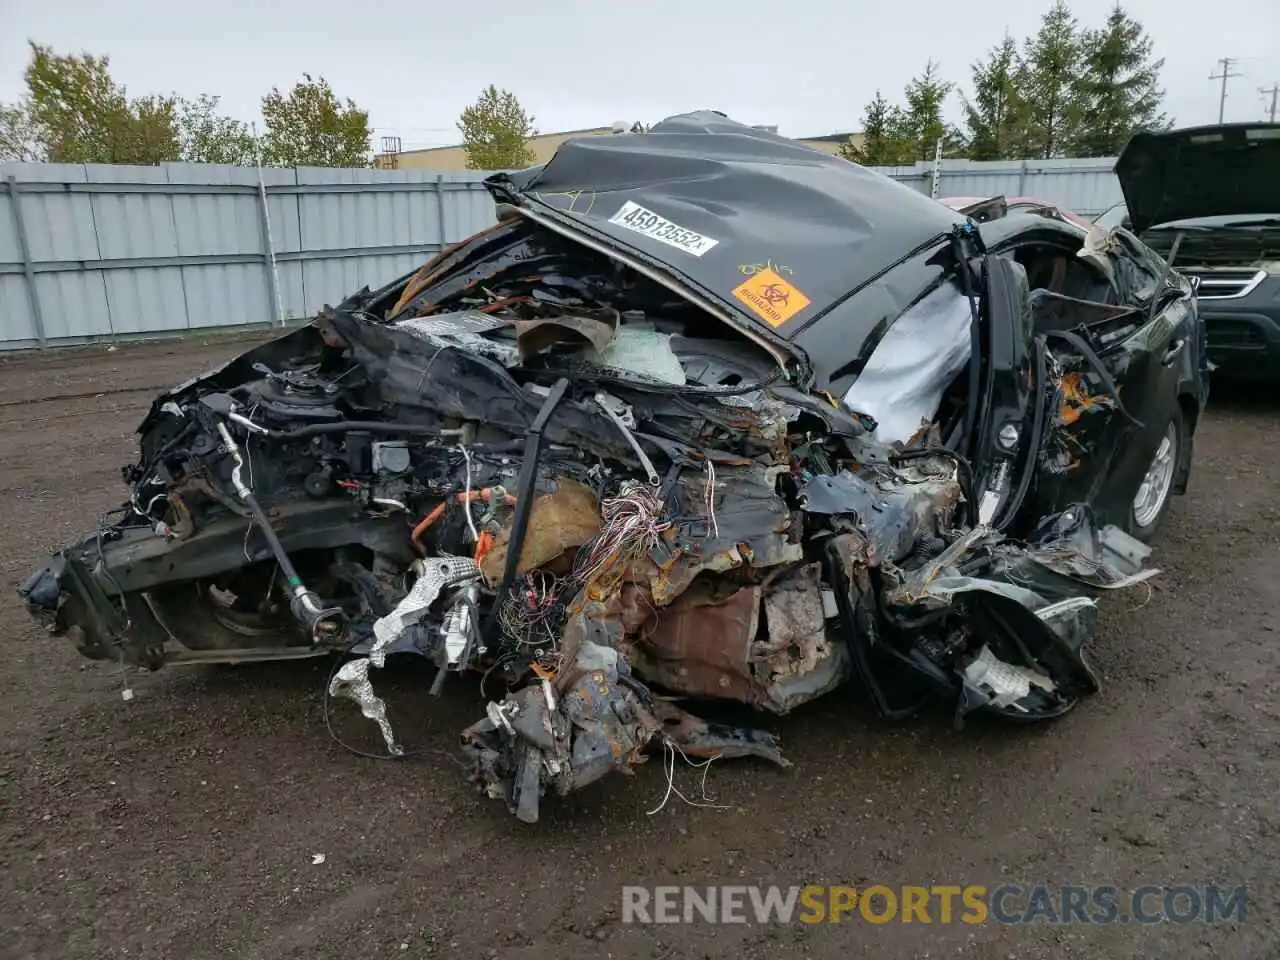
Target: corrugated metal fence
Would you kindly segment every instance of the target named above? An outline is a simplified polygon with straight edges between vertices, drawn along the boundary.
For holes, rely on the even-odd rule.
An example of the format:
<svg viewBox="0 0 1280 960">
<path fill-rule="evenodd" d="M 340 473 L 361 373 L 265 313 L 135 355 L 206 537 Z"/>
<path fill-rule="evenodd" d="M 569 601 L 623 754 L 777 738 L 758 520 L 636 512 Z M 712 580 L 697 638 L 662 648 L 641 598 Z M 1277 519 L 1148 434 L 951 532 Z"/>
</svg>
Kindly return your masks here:
<svg viewBox="0 0 1280 960">
<path fill-rule="evenodd" d="M 938 197 L 990 197 L 1000 195 L 1030 197 L 1050 201 L 1083 215 L 1097 215 L 1123 200 L 1120 185 L 1113 172 L 1114 158 L 1083 158 L 1077 159 L 990 161 L 946 160 L 941 163 Z M 910 166 L 873 168 L 908 185 L 927 195 L 931 193 L 934 164 L 929 161 Z"/>
<path fill-rule="evenodd" d="M 476 174 L 330 169 L 265 169 L 262 182 L 252 168 L 181 164 L 146 167 L 102 165 L 0 164 L 0 349 L 77 343 L 104 337 L 137 337 L 190 330 L 278 323 L 304 318 L 365 284 L 378 285 L 414 268 L 432 253 L 494 221 L 493 205 Z"/>
<path fill-rule="evenodd" d="M 493 222 L 494 212 L 480 174 L 328 169 L 262 170 L 224 166 L 169 164 L 152 167 L 97 165 L 0 164 L 0 350 L 79 343 L 106 337 L 134 337 L 297 321 L 366 284 L 374 287 L 414 268 L 433 252 Z M 1121 199 L 1109 159 L 977 163 L 945 160 L 939 181 L 939 196 L 1030 195 L 1085 213 L 1098 213 Z M 927 195 L 932 189 L 933 163 L 880 169 Z"/>
</svg>

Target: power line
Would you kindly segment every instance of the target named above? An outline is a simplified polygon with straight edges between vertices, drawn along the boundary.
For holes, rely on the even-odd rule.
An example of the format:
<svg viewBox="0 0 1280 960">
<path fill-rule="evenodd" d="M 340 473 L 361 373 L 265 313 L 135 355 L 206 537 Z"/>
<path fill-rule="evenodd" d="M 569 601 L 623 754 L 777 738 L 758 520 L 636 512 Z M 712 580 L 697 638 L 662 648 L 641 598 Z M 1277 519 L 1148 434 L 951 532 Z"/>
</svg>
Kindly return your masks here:
<svg viewBox="0 0 1280 960">
<path fill-rule="evenodd" d="M 1209 79 L 1213 80 L 1220 79 L 1222 83 L 1221 88 L 1219 114 L 1218 122 L 1220 126 L 1224 121 L 1225 103 L 1227 95 L 1227 82 L 1229 78 L 1240 77 L 1241 73 L 1230 73 L 1231 65 L 1238 63 L 1238 58 L 1224 57 L 1216 61 L 1222 68 L 1222 74 L 1210 74 Z"/>
<path fill-rule="evenodd" d="M 1278 101 L 1280 98 L 1280 83 L 1274 83 L 1270 88 L 1260 87 L 1259 92 L 1265 96 L 1268 92 L 1271 97 L 1269 113 L 1270 122 L 1276 123 Z"/>
</svg>

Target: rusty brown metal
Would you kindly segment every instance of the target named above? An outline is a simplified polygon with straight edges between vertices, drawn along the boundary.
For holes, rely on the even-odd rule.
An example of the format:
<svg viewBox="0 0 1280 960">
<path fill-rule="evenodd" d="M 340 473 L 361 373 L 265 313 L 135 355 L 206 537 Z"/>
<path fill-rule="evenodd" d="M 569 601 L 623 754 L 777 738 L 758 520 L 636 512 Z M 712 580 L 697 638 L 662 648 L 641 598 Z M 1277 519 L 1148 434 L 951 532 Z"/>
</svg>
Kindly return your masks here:
<svg viewBox="0 0 1280 960">
<path fill-rule="evenodd" d="M 672 604 L 658 613 L 651 625 L 632 642 L 634 652 L 633 669 L 656 683 L 675 692 L 758 703 L 762 701 L 763 693 L 755 679 L 750 662 L 751 643 L 759 627 L 761 592 L 760 587 L 749 587 L 725 594 L 725 585 L 705 579 L 698 581 Z"/>
<path fill-rule="evenodd" d="M 409 281 L 397 302 L 390 312 L 390 316 L 395 316 L 411 303 L 421 292 L 437 279 L 449 257 L 464 246 L 475 242 L 480 238 L 505 227 L 504 223 L 499 222 L 457 242 L 444 247 L 429 259 Z"/>
<path fill-rule="evenodd" d="M 536 498 L 531 508 L 528 529 L 521 549 L 517 572 L 521 574 L 555 560 L 568 550 L 582 546 L 600 531 L 602 520 L 597 506 L 595 491 L 581 484 L 561 477 L 556 491 Z M 504 530 L 481 562 L 481 572 L 492 586 L 501 580 L 506 559 L 509 530 Z"/>
</svg>

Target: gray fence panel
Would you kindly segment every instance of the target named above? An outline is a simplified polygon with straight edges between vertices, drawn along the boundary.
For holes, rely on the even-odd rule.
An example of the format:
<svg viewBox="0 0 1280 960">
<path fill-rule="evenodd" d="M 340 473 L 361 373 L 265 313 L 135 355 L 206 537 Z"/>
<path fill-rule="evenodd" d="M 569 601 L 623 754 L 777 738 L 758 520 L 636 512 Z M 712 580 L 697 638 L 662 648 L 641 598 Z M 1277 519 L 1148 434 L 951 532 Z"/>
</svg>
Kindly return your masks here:
<svg viewBox="0 0 1280 960">
<path fill-rule="evenodd" d="M 0 264 L 20 264 L 22 259 L 17 230 L 14 220 L 14 213 L 7 180 L 0 176 Z"/>
<path fill-rule="evenodd" d="M 23 261 L 14 209 L 7 180 L 0 178 L 0 272 L 0 288 L 0 344 L 11 344 L 29 345 L 37 342 L 37 334 L 29 296 L 28 281 L 22 266 Z"/>
<path fill-rule="evenodd" d="M 1112 161 L 1082 160 L 1056 161 L 1056 163 L 1072 166 L 1046 166 L 1043 162 L 1030 164 L 1026 182 L 1026 195 L 1053 200 L 1078 213 L 1089 215 L 1096 215 L 1123 201 L 1119 183 L 1112 170 Z"/>
<path fill-rule="evenodd" d="M 420 265 L 443 246 L 494 222 L 494 209 L 478 174 L 436 174 L 431 172 L 315 169 L 261 171 L 250 168 L 169 163 L 152 167 L 92 165 L 0 164 L 0 350 L 82 342 L 106 336 L 140 336 L 224 327 L 298 321 L 364 285 L 377 286 Z"/>
<path fill-rule="evenodd" d="M 958 197 L 1026 196 L 1053 202 L 1083 215 L 1098 215 L 1123 199 L 1113 171 L 1114 160 L 1110 158 L 992 161 L 942 160 L 938 182 L 939 198 Z M 880 167 L 871 168 L 928 195 L 932 189 L 934 164 L 930 161 L 908 166 Z"/>
<path fill-rule="evenodd" d="M 0 348 L 33 346 L 38 343 L 33 316 L 31 310 L 26 279 L 21 275 L 0 275 Z"/>
<path fill-rule="evenodd" d="M 494 208 L 478 173 L 313 169 L 263 169 L 266 205 L 257 169 L 173 163 L 153 167 L 0 163 L 0 350 L 79 342 L 106 336 L 140 336 L 223 327 L 298 321 L 364 285 L 377 286 L 420 265 L 440 249 L 494 222 Z M 1098 214 L 1121 199 L 1110 159 L 979 162 L 944 160 L 938 184 L 940 196 L 1025 195 L 1056 202 L 1083 214 Z M 932 191 L 933 163 L 877 169 L 921 192 Z"/>
<path fill-rule="evenodd" d="M 173 255 L 178 243 L 171 196 L 151 191 L 140 193 L 96 193 L 89 196 L 100 261 L 160 261 Z M 102 274 L 106 292 L 108 332 L 125 336 L 187 328 L 180 269 L 164 266 L 139 266 L 129 269 L 103 269 Z M 135 186 L 150 184 L 159 186 L 168 183 L 164 169 L 157 167 L 86 165 L 86 182 Z"/>
<path fill-rule="evenodd" d="M 196 329 L 269 321 L 275 313 L 262 261 L 263 239 L 256 171 L 244 168 L 197 164 L 165 164 L 167 179 L 171 185 L 204 185 L 240 188 L 241 193 L 176 193 L 171 196 L 173 217 L 177 235 L 177 254 L 188 263 L 178 268 L 184 294 L 185 328 Z M 192 260 L 242 256 L 246 262 L 196 264 Z M 288 174 L 292 171 L 269 171 Z"/>
<path fill-rule="evenodd" d="M 923 172 L 921 165 L 904 165 L 902 166 L 878 166 L 869 168 L 927 195 L 930 191 L 929 173 Z M 959 194 L 942 193 L 943 196 Z"/>
</svg>

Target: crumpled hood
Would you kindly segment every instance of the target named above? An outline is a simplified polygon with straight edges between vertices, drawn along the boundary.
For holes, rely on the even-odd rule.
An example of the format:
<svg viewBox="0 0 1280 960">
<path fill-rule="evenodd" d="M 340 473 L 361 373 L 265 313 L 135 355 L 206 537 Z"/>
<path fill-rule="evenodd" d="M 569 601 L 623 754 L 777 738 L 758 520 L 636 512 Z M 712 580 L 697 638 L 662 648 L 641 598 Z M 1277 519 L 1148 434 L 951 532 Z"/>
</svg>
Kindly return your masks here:
<svg viewBox="0 0 1280 960">
<path fill-rule="evenodd" d="M 1280 124 L 1255 123 L 1189 128 L 1161 133 L 1141 133 L 1132 137 L 1119 156 L 1114 169 L 1122 189 L 1134 231 L 1139 234 L 1156 225 L 1196 217 L 1280 213 Z"/>
<path fill-rule="evenodd" d="M 492 177 L 486 182 L 497 199 L 534 210 L 658 268 L 724 306 L 744 326 L 774 340 L 789 340 L 826 310 L 924 244 L 964 222 L 964 217 L 906 186 L 850 162 L 815 151 L 789 139 L 735 122 L 712 111 L 670 117 L 643 134 L 583 137 L 565 142 L 546 165 Z"/>
</svg>

